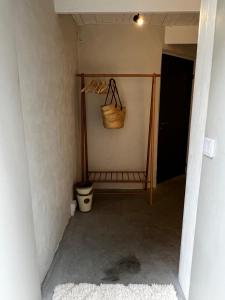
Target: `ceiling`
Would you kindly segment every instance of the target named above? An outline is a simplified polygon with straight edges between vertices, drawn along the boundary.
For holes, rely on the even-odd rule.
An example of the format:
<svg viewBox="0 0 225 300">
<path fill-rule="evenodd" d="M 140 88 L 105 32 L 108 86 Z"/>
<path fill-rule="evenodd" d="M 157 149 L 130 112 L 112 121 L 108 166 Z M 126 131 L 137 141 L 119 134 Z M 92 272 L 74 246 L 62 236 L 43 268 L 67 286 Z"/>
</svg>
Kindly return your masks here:
<svg viewBox="0 0 225 300">
<path fill-rule="evenodd" d="M 198 25 L 199 19 L 199 13 L 149 13 L 147 14 L 143 14 L 146 24 L 155 25 L 168 26 L 197 25 Z M 133 24 L 133 18 L 134 14 L 120 14 L 114 13 L 116 14 L 74 14 L 73 17 L 75 21 L 78 26 L 105 24 L 103 25 L 112 24 Z"/>
</svg>

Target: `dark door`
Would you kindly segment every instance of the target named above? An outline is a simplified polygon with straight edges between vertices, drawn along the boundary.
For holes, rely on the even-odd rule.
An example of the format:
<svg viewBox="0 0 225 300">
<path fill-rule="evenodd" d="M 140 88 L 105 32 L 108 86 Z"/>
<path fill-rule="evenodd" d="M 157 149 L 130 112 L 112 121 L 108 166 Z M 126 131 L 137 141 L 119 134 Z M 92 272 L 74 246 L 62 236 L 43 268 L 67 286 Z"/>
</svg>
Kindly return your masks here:
<svg viewBox="0 0 225 300">
<path fill-rule="evenodd" d="M 161 79 L 160 104 L 159 123 L 158 146 L 157 177 L 157 182 L 162 182 L 185 173 L 186 167 L 187 150 L 189 127 L 190 108 L 192 88 L 193 72 L 193 68 L 194 64 L 193 61 L 169 55 L 163 54 L 162 58 Z"/>
</svg>

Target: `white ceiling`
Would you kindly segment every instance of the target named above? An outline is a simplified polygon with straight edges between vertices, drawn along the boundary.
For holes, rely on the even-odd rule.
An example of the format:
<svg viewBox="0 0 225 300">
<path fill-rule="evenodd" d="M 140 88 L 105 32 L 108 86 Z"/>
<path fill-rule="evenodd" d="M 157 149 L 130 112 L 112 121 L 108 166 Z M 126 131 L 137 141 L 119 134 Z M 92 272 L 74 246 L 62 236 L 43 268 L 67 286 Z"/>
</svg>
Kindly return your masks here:
<svg viewBox="0 0 225 300">
<path fill-rule="evenodd" d="M 149 13 L 147 14 L 143 14 L 146 24 L 156 25 L 171 26 L 175 25 L 179 26 L 186 25 L 198 25 L 199 19 L 199 13 Z M 78 26 L 91 25 L 106 24 L 104 25 L 111 24 L 133 24 L 133 18 L 134 14 L 118 14 L 74 14 L 73 17 L 75 21 Z"/>
<path fill-rule="evenodd" d="M 110 0 L 54 0 L 55 12 L 62 14 L 75 14 L 92 13 L 96 14 L 103 13 L 134 13 L 138 12 L 143 13 L 152 13 L 175 12 L 199 12 L 201 0 L 138 0 L 119 0 L 114 1 Z"/>
</svg>

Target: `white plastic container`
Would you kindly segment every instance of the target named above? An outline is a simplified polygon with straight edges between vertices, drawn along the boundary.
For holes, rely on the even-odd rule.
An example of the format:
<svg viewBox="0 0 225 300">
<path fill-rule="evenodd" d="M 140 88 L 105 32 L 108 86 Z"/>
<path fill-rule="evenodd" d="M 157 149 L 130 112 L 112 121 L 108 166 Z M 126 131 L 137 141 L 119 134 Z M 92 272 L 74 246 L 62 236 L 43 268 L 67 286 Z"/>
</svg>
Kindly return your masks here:
<svg viewBox="0 0 225 300">
<path fill-rule="evenodd" d="M 80 211 L 83 212 L 87 212 L 91 211 L 93 202 L 93 185 L 90 183 L 91 184 L 82 186 L 82 184 L 78 184 L 76 187 L 77 197 L 78 202 Z"/>
<path fill-rule="evenodd" d="M 76 187 L 76 190 L 79 195 L 87 195 L 91 193 L 92 192 L 93 194 L 93 185 L 92 185 L 88 187 Z"/>
<path fill-rule="evenodd" d="M 71 216 L 74 216 L 75 214 L 75 213 L 77 206 L 77 201 L 75 200 L 74 199 L 71 203 Z"/>
<path fill-rule="evenodd" d="M 87 212 L 91 211 L 92 207 L 93 199 L 93 193 L 92 193 L 88 195 L 79 195 L 78 193 L 77 198 L 78 202 L 80 211 L 83 212 Z"/>
</svg>

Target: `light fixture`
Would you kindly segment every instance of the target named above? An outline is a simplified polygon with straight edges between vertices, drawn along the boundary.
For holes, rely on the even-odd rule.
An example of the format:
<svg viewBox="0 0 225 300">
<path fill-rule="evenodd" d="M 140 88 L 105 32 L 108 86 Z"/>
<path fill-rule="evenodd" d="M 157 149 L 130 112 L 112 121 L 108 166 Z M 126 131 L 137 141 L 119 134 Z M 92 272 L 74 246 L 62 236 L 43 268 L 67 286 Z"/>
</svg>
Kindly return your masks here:
<svg viewBox="0 0 225 300">
<path fill-rule="evenodd" d="M 144 23 L 144 19 L 139 13 L 137 14 L 133 17 L 133 21 L 139 26 L 142 26 Z"/>
</svg>

